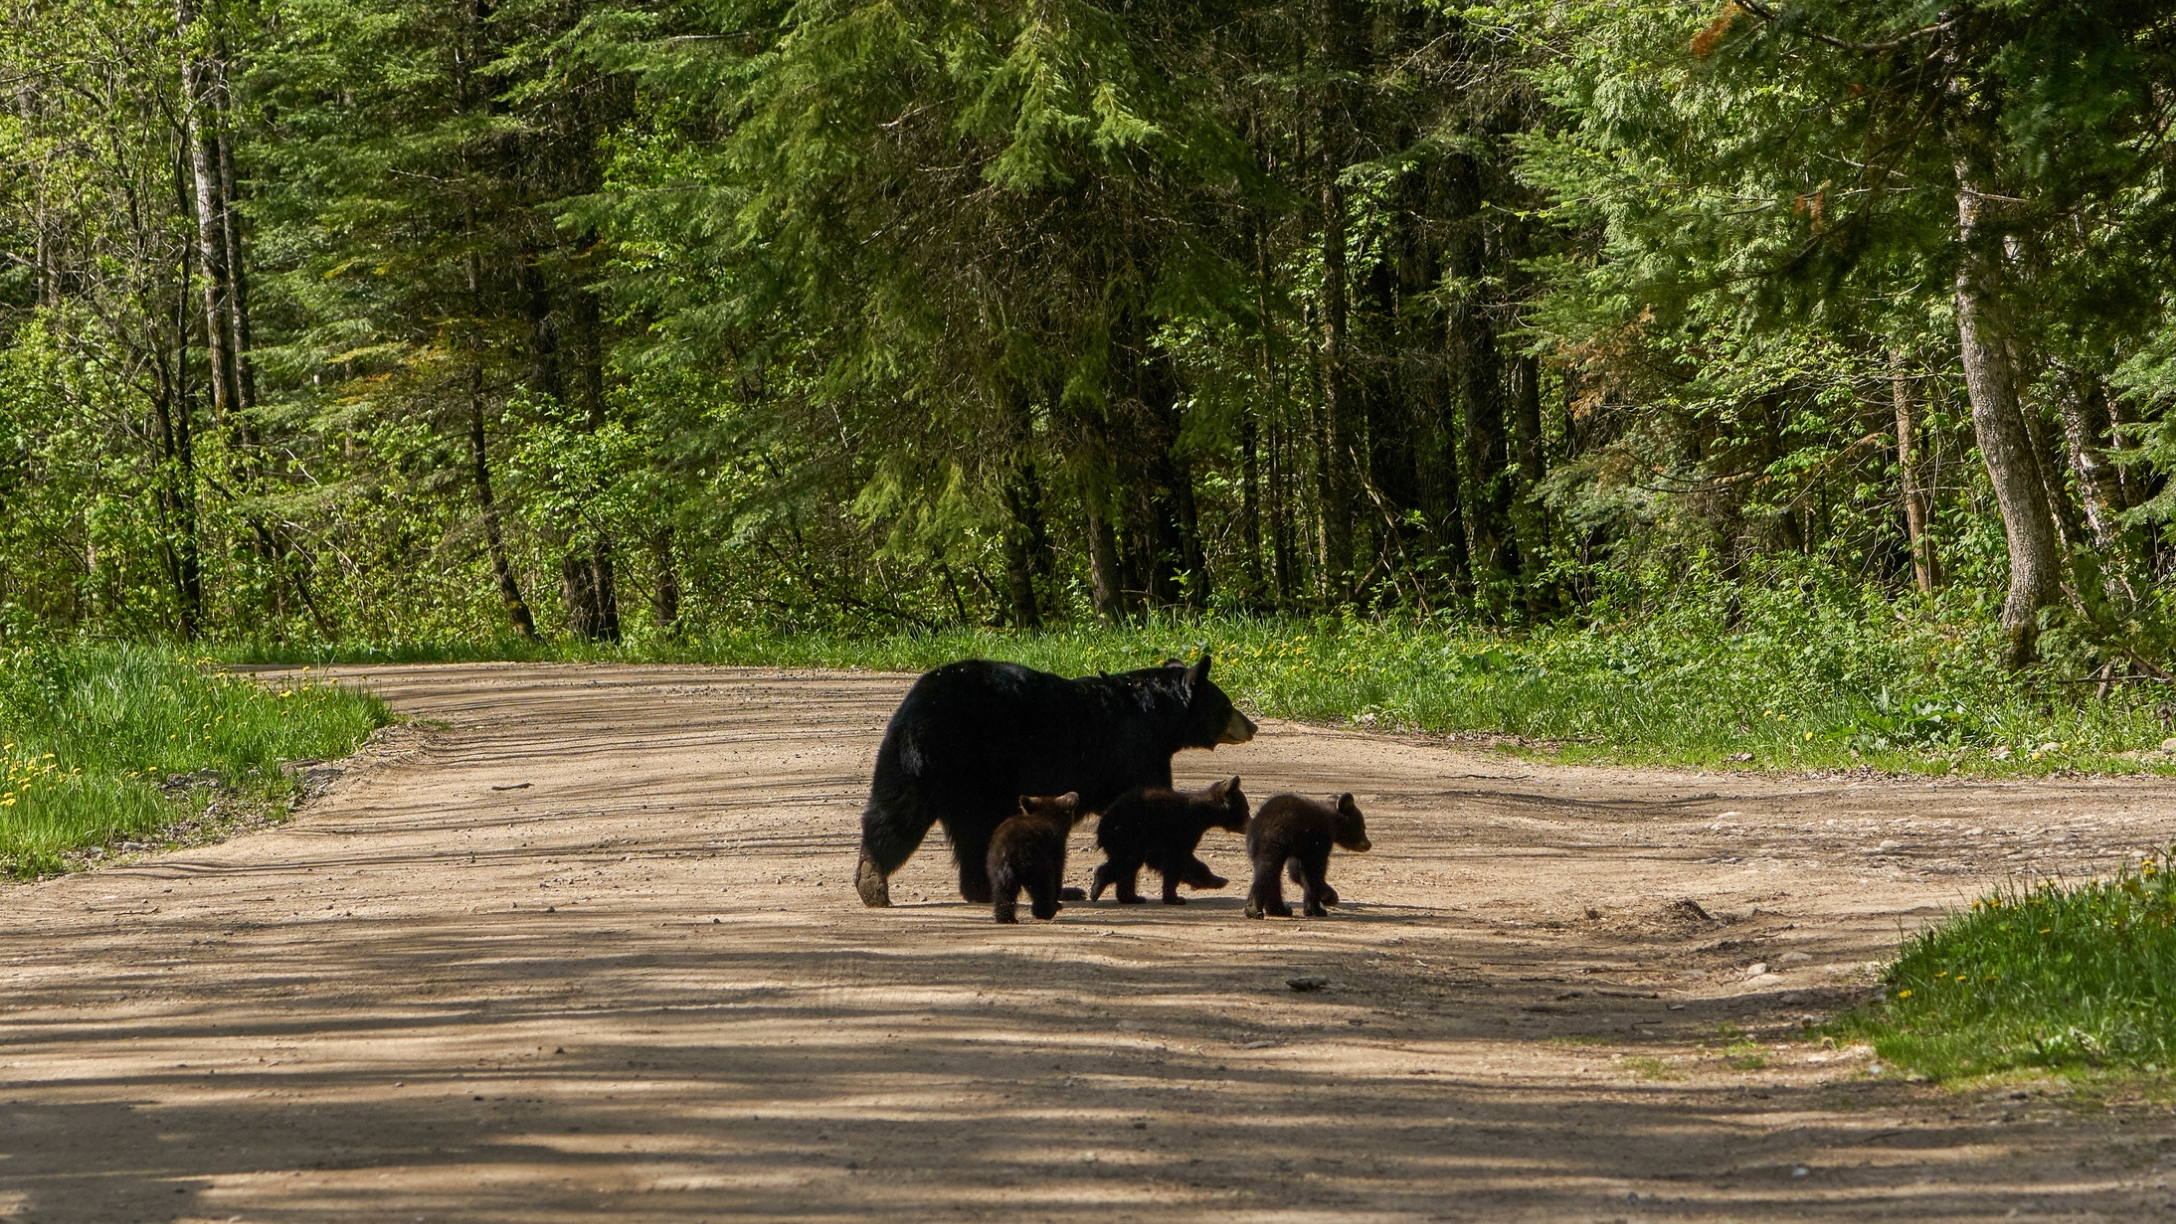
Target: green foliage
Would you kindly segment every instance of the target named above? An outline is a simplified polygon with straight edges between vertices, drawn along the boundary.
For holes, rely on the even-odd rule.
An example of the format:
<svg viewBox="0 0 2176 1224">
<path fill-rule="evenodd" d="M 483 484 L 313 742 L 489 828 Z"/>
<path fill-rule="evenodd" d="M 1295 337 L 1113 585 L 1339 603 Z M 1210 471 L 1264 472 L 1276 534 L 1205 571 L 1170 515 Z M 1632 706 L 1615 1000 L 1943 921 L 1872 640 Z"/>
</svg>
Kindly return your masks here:
<svg viewBox="0 0 2176 1224">
<path fill-rule="evenodd" d="M 1518 737 L 1561 759 L 1792 769 L 1851 767 L 1986 774 L 2160 768 L 2157 746 L 2172 730 L 2156 694 L 2124 689 L 2107 700 L 2004 671 L 1992 661 L 1985 623 L 1945 621 L 1929 614 L 1901 625 L 1881 591 L 1827 582 L 1818 566 L 1778 568 L 1743 586 L 1714 579 L 1619 590 L 1610 599 L 1615 616 L 1588 627 L 1554 624 L 1510 635 L 1437 617 L 1265 619 L 1226 615 L 1162 618 L 1118 629 L 1074 626 L 1038 633 L 962 628 L 873 636 L 772 632 L 760 626 L 606 650 L 416 643 L 270 654 L 290 662 L 521 658 L 641 660 L 918 671 L 961 657 L 997 657 L 1064 674 L 1125 670 L 1211 649 L 1218 682 L 1249 708 L 1266 715 L 1393 730 L 1495 733 Z"/>
<path fill-rule="evenodd" d="M 169 798 L 160 787 L 172 775 L 190 775 L 266 805 L 286 796 L 293 783 L 279 769 L 284 761 L 344 756 L 391 716 L 377 699 L 307 678 L 275 690 L 165 649 L 35 645 L 0 652 L 0 754 L 7 774 L 0 795 L 0 874 L 35 875 L 60 869 L 64 853 L 128 838 L 158 840 L 163 827 L 194 813 L 197 801 Z"/>
<path fill-rule="evenodd" d="M 2158 851 L 2104 879 L 2006 886 L 1911 938 L 1885 972 L 1883 997 L 1840 1023 L 1839 1032 L 1871 1041 L 1880 1056 L 1933 1078 L 1949 1079 L 2020 1069 L 2166 1071 L 2176 1053 L 2176 852 Z"/>
</svg>

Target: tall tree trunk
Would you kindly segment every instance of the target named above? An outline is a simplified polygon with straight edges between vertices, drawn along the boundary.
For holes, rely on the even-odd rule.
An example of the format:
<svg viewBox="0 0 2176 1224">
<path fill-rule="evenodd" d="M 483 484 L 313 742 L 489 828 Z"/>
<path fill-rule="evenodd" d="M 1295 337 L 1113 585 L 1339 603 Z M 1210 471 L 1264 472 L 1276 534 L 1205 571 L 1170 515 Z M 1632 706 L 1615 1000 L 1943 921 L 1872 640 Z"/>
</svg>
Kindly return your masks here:
<svg viewBox="0 0 2176 1224">
<path fill-rule="evenodd" d="M 218 165 L 217 122 L 203 48 L 211 42 L 201 28 L 193 0 L 176 0 L 175 17 L 182 48 L 181 74 L 184 133 L 193 184 L 193 209 L 201 270 L 208 374 L 212 391 L 214 420 L 225 424 L 239 404 L 240 395 L 229 328 L 227 257 L 225 245 L 225 204 Z"/>
<path fill-rule="evenodd" d="M 1092 595 L 1097 614 L 1106 624 L 1117 625 L 1128 619 L 1116 534 L 1108 509 L 1096 503 L 1101 499 L 1090 497 L 1087 516 L 1086 531 L 1091 568 Z"/>
<path fill-rule="evenodd" d="M 2104 383 L 2097 374 L 2074 370 L 2064 378 L 2056 400 L 2085 518 L 2096 548 L 2109 560 L 2117 559 L 2122 531 L 2118 517 L 2125 508 L 2120 478 L 2104 449 L 2110 418 Z"/>
<path fill-rule="evenodd" d="M 1322 376 L 1321 537 L 1323 594 L 1332 606 L 1352 599 L 1354 495 L 1357 475 L 1359 420 L 1347 349 L 1349 275 L 1347 258 L 1346 201 L 1341 175 L 1348 162 L 1357 109 L 1348 79 L 1360 66 L 1362 39 L 1361 17 L 1353 0 L 1324 0 L 1322 65 L 1329 78 L 1318 113 L 1320 153 L 1319 203 L 1322 238 L 1321 372 Z"/>
<path fill-rule="evenodd" d="M 1921 594 L 1931 596 L 1942 584 L 1937 546 L 1931 532 L 1931 501 L 1920 471 L 1915 419 L 1915 403 L 1910 380 L 1906 373 L 1904 353 L 1893 349 L 1890 356 L 1892 393 L 1896 426 L 1901 497 L 1916 588 Z"/>
<path fill-rule="evenodd" d="M 650 533 L 649 542 L 654 580 L 651 608 L 653 626 L 668 639 L 678 637 L 680 630 L 681 580 L 676 558 L 674 529 L 667 524 Z"/>
<path fill-rule="evenodd" d="M 1263 596 L 1262 537 L 1259 498 L 1260 479 L 1259 460 L 1259 429 L 1256 415 L 1251 407 L 1244 410 L 1240 423 L 1241 462 L 1241 518 L 1242 540 L 1245 551 L 1244 575 L 1247 584 L 1246 601 L 1251 606 L 1259 606 Z"/>
<path fill-rule="evenodd" d="M 189 291 L 191 279 L 190 247 L 182 244 L 174 317 L 175 359 L 169 393 L 158 397 L 165 453 L 165 482 L 171 574 L 177 597 L 177 631 L 183 640 L 195 640 L 203 628 L 203 592 L 193 446 L 193 393 L 189 369 Z"/>
<path fill-rule="evenodd" d="M 1539 359 L 1530 354 L 1518 357 L 1512 367 L 1511 440 L 1517 478 L 1512 504 L 1513 527 L 1523 568 L 1521 573 L 1529 583 L 1539 580 L 1547 531 L 1543 508 L 1538 499 L 1539 489 L 1545 475 L 1541 414 L 1541 369 Z M 1538 597 L 1537 592 L 1529 591 L 1529 600 Z"/>
<path fill-rule="evenodd" d="M 1267 488 L 1270 518 L 1270 539 L 1275 601 L 1279 609 L 1290 608 L 1298 588 L 1297 561 L 1290 508 L 1293 488 L 1289 455 L 1289 430 L 1280 414 L 1271 418 L 1268 439 L 1269 467 Z"/>
<path fill-rule="evenodd" d="M 237 200 L 230 122 L 222 121 L 218 143 L 218 160 L 222 193 L 224 246 L 227 255 L 229 331 L 237 378 L 238 403 L 244 414 L 245 428 L 254 430 L 256 424 L 246 416 L 258 403 L 248 293 L 248 267 Z M 221 76 L 220 98 L 227 97 L 224 82 L 225 64 L 217 65 Z"/>
<path fill-rule="evenodd" d="M 2018 374 L 2003 328 L 1999 259 L 1992 247 L 2000 238 L 1984 220 L 1985 201 L 1962 160 L 1956 167 L 1959 236 L 1963 250 L 1955 281 L 1960 351 L 1971 403 L 1975 436 L 1996 495 L 2005 531 L 2011 578 L 1999 622 L 2010 640 L 2006 659 L 2012 667 L 2021 666 L 2034 656 L 2040 610 L 2059 598 L 2061 557 L 2051 508 L 2018 397 Z"/>
<path fill-rule="evenodd" d="M 1007 520 L 1002 543 L 1013 624 L 1020 629 L 1038 629 L 1043 625 L 1036 586 L 1044 533 L 1041 512 L 1041 494 L 1033 456 L 1033 409 L 1024 390 L 1015 388 L 1006 391 L 1007 432 L 1010 445 L 1004 486 Z"/>
<path fill-rule="evenodd" d="M 474 494 L 483 523 L 488 555 L 503 606 L 518 637 L 531 642 L 540 640 L 533 617 L 513 573 L 504 544 L 490 474 L 484 415 L 484 401 L 481 365 L 472 360 L 469 389 L 469 421 L 468 438 Z"/>
<path fill-rule="evenodd" d="M 1465 487 L 1463 500 L 1468 552 L 1478 590 L 1485 589 L 1488 578 L 1517 572 L 1517 551 L 1509 531 L 1510 493 L 1510 456 L 1504 427 L 1503 376 L 1493 320 L 1478 294 L 1487 268 L 1487 248 L 1480 215 L 1483 205 L 1479 168 L 1471 157 L 1461 156 L 1453 180 L 1457 227 L 1450 251 L 1451 270 L 1461 285 L 1451 313 L 1450 330 L 1458 366 L 1458 386 L 1463 418 L 1462 461 Z"/>
</svg>

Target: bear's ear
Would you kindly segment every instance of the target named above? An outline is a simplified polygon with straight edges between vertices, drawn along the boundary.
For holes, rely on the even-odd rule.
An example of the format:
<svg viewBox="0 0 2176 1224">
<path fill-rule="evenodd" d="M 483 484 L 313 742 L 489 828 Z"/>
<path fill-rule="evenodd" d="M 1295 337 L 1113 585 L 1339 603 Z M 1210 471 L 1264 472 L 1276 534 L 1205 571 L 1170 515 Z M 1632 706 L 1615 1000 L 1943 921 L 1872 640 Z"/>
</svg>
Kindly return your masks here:
<svg viewBox="0 0 2176 1224">
<path fill-rule="evenodd" d="M 1360 816 L 1353 794 L 1347 791 L 1338 796 L 1335 805 L 1336 809 L 1343 814 L 1356 817 Z"/>
<path fill-rule="evenodd" d="M 1159 666 L 1167 668 L 1181 668 L 1185 666 L 1184 661 L 1176 657 L 1167 657 Z"/>
<path fill-rule="evenodd" d="M 1186 679 L 1190 686 L 1197 687 L 1208 680 L 1211 666 L 1211 656 L 1205 651 L 1198 661 L 1187 671 Z"/>
<path fill-rule="evenodd" d="M 1221 785 L 1225 793 L 1228 794 L 1241 789 L 1241 777 L 1234 775 L 1224 781 Z"/>
</svg>

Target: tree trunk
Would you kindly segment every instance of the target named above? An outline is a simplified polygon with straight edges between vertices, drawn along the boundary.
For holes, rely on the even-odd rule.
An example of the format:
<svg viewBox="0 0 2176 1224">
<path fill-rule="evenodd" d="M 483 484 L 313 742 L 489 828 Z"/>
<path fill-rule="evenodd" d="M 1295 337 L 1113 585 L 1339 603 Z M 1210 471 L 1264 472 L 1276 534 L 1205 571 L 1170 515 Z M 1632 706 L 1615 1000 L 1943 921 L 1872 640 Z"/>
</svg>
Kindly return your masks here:
<svg viewBox="0 0 2176 1224">
<path fill-rule="evenodd" d="M 1275 601 L 1279 609 L 1288 608 L 1296 595 L 1298 579 L 1291 512 L 1292 482 L 1288 430 L 1281 415 L 1271 419 L 1268 438 L 1269 467 L 1267 489 L 1270 518 L 1270 540 Z"/>
<path fill-rule="evenodd" d="M 1258 606 L 1262 599 L 1264 574 L 1261 560 L 1262 538 L 1259 502 L 1259 431 L 1255 412 L 1250 408 L 1243 411 L 1240 426 L 1241 458 L 1242 462 L 1241 517 L 1242 540 L 1245 551 L 1244 573 L 1247 586 L 1246 599 L 1249 606 Z"/>
<path fill-rule="evenodd" d="M 215 421 L 226 423 L 240 400 L 231 339 L 227 287 L 227 257 L 224 238 L 226 205 L 221 191 L 214 103 L 206 83 L 210 72 L 196 45 L 205 41 L 198 30 L 193 0 L 176 0 L 176 26 L 183 47 L 181 66 L 183 121 L 193 187 L 193 209 L 201 270 L 207 361 Z"/>
<path fill-rule="evenodd" d="M 1091 498 L 1087 516 L 1086 531 L 1091 567 L 1092 596 L 1098 616 L 1107 624 L 1117 625 L 1128 619 L 1115 529 L 1106 508 L 1095 503 L 1100 499 Z"/>
<path fill-rule="evenodd" d="M 1547 533 L 1543 507 L 1538 500 L 1539 487 L 1545 476 L 1541 415 L 1541 369 L 1538 357 L 1522 354 L 1512 366 L 1512 450 L 1518 478 L 1512 504 L 1513 526 L 1525 577 L 1530 583 L 1539 579 Z"/>
<path fill-rule="evenodd" d="M 1956 169 L 1959 235 L 1963 250 L 1955 281 L 1960 351 L 1971 403 L 1975 436 L 1995 492 L 2005 531 L 2011 573 L 2000 622 L 2009 639 L 2007 660 L 2012 667 L 2021 666 L 2033 657 L 2038 632 L 2037 613 L 2059 597 L 2061 558 L 2050 505 L 2018 398 L 2017 370 L 2002 330 L 1999 265 L 1991 244 L 2000 239 L 1983 224 L 1984 202 L 1961 161 Z"/>
<path fill-rule="evenodd" d="M 165 454 L 164 502 L 168 520 L 166 549 L 177 600 L 177 632 L 183 640 L 194 640 L 202 631 L 203 595 L 193 448 L 193 395 L 189 372 L 189 292 L 191 279 L 190 246 L 182 244 L 174 315 L 175 357 L 170 381 L 155 401 Z M 177 166 L 177 195 L 180 174 Z"/>
<path fill-rule="evenodd" d="M 1931 534 L 1931 500 L 1920 473 L 1915 421 L 1915 403 L 1902 352 L 1893 349 L 1890 356 L 1892 392 L 1896 425 L 1901 497 L 1916 588 L 1923 595 L 1932 596 L 1942 583 L 1936 543 Z"/>
<path fill-rule="evenodd" d="M 468 437 L 474 493 L 483 522 L 487 550 L 503 605 L 518 636 L 531 643 L 540 640 L 531 611 L 523 597 L 507 557 L 491 482 L 486 441 L 481 366 L 472 361 L 469 394 L 469 424 Z"/>
<path fill-rule="evenodd" d="M 1461 284 L 1449 325 L 1459 371 L 1457 383 L 1463 416 L 1462 455 L 1466 542 L 1477 590 L 1485 589 L 1489 577 L 1510 575 L 1518 570 L 1517 551 L 1509 533 L 1510 489 L 1509 477 L 1510 455 L 1504 428 L 1503 377 L 1493 321 L 1478 296 L 1486 267 L 1486 242 L 1480 230 L 1482 203 L 1479 170 L 1470 157 L 1460 157 L 1455 176 L 1454 205 L 1457 229 L 1450 250 L 1451 271 Z"/>
<path fill-rule="evenodd" d="M 676 561 L 673 528 L 664 525 L 650 535 L 649 541 L 654 579 L 652 602 L 652 624 L 661 634 L 669 638 L 677 638 L 680 628 L 681 581 Z"/>
<path fill-rule="evenodd" d="M 1321 542 L 1324 598 L 1334 606 L 1352 598 L 1354 490 L 1358 459 L 1358 412 L 1347 352 L 1348 281 L 1345 191 L 1339 179 L 1348 161 L 1349 134 L 1357 121 L 1350 86 L 1344 82 L 1359 67 L 1360 19 L 1350 0 L 1325 0 L 1323 65 L 1332 82 L 1324 87 L 1318 116 L 1321 154 L 1319 195 L 1322 248 L 1321 364 L 1323 406 L 1321 463 Z"/>
<path fill-rule="evenodd" d="M 2105 444 L 2110 418 L 2104 384 L 2100 376 L 2086 372 L 2073 372 L 2066 377 L 2056 399 L 2087 526 L 2097 548 L 2107 560 L 2117 559 L 2122 531 L 2118 518 L 2124 508 L 2120 477 L 2105 453 Z"/>
<path fill-rule="evenodd" d="M 1007 424 L 1010 444 L 1004 492 L 1008 514 L 1002 543 L 1013 625 L 1022 629 L 1040 629 L 1042 621 L 1036 584 L 1044 542 L 1040 490 L 1032 452 L 1033 438 L 1032 406 L 1023 390 L 1008 391 Z"/>
</svg>

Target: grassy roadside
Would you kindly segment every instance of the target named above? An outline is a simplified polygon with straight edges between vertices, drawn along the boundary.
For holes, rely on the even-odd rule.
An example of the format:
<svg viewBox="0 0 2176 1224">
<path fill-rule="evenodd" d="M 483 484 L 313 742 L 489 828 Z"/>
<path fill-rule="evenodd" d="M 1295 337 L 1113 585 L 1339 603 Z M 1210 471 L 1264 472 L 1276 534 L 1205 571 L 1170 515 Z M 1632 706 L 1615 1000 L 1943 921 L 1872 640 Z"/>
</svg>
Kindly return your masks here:
<svg viewBox="0 0 2176 1224">
<path fill-rule="evenodd" d="M 205 791 L 198 787 L 173 797 L 160 785 L 174 775 L 190 775 L 249 802 L 268 806 L 285 798 L 295 784 L 280 771 L 282 761 L 344 756 L 391 716 L 377 699 L 306 681 L 275 691 L 219 672 L 170 650 L 152 647 L 33 646 L 0 653 L 0 876 L 31 877 L 62 870 L 68 852 L 130 838 L 156 840 L 164 830 L 199 813 Z"/>
<path fill-rule="evenodd" d="M 1886 973 L 1883 998 L 1838 1022 L 1838 1033 L 1870 1042 L 1881 1057 L 1935 1079 L 1950 1080 L 2033 1068 L 2068 1073 L 2168 1073 L 2176 1056 L 2176 852 L 2161 851 L 2104 879 L 2002 889 L 1907 941 Z"/>
<path fill-rule="evenodd" d="M 1216 679 L 1245 706 L 1269 716 L 1442 733 L 1493 733 L 1517 737 L 1559 760 L 1801 770 L 1866 766 L 1903 772 L 2026 775 L 2072 770 L 2176 772 L 2176 755 L 2159 747 L 2176 729 L 2158 691 L 2120 688 L 2107 698 L 2042 677 L 2010 675 L 1989 663 L 1999 652 L 1981 633 L 1939 623 L 1876 625 L 1748 615 L 1733 629 L 1699 617 L 1658 618 L 1602 628 L 1546 627 L 1515 635 L 1449 623 L 1205 616 L 1123 627 L 1067 627 L 1032 633 L 972 628 L 863 637 L 740 632 L 681 642 L 649 641 L 614 647 L 514 642 L 294 648 L 234 645 L 224 652 L 231 661 L 381 663 L 496 659 L 686 663 L 920 670 L 963 656 L 1007 659 L 1066 674 L 1133 668 L 1207 648 L 1217 655 Z"/>
</svg>

